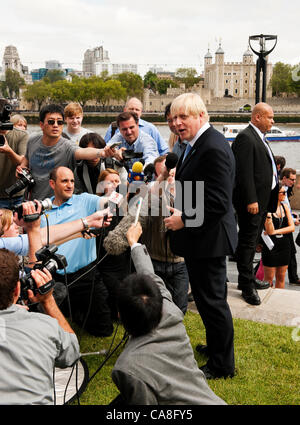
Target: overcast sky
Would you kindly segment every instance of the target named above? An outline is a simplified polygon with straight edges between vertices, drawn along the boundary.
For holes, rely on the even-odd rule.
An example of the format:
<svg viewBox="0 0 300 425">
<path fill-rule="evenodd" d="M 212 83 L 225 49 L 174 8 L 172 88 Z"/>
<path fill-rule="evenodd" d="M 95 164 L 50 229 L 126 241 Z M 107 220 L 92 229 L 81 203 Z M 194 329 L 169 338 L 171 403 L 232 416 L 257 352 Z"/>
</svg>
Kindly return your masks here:
<svg viewBox="0 0 300 425">
<path fill-rule="evenodd" d="M 28 66 L 30 70 L 45 66 L 45 60 L 58 60 L 65 67 L 81 70 L 84 53 L 87 49 L 103 45 L 112 63 L 136 63 L 141 76 L 151 67 L 156 65 L 166 70 L 174 70 L 179 67 L 195 67 L 199 73 L 203 67 L 203 58 L 209 45 L 213 56 L 220 41 L 225 52 L 225 61 L 241 61 L 242 55 L 247 48 L 249 35 L 269 34 L 278 36 L 277 46 L 270 56 L 270 60 L 273 64 L 278 61 L 295 64 L 300 62 L 299 32 L 300 0 L 254 0 L 247 2 L 240 0 L 213 0 L 209 1 L 191 0 L 146 0 L 122 0 L 54 0 L 45 2 L 33 0 L 10 0 L 1 2 L 0 49 L 0 66 L 2 62 L 4 50 L 7 45 L 13 45 L 17 47 L 22 64 Z"/>
</svg>

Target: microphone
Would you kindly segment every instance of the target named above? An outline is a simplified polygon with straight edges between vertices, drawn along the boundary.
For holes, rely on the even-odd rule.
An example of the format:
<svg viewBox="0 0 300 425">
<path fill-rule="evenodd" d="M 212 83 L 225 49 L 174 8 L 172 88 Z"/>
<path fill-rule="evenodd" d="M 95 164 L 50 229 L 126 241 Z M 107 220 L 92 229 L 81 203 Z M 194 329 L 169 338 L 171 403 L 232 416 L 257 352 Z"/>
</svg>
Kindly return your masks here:
<svg viewBox="0 0 300 425">
<path fill-rule="evenodd" d="M 144 172 L 144 179 L 145 183 L 148 183 L 152 181 L 154 172 L 155 172 L 155 167 L 153 163 L 150 163 L 145 167 Z"/>
<path fill-rule="evenodd" d="M 178 160 L 178 156 L 174 153 L 170 152 L 172 153 L 168 153 L 165 161 L 165 165 L 168 171 L 176 167 Z"/>
<path fill-rule="evenodd" d="M 136 161 L 133 165 L 131 170 L 128 171 L 128 177 L 127 179 L 129 183 L 136 182 L 140 182 L 140 183 L 144 181 L 143 165 L 140 161 Z"/>
<path fill-rule="evenodd" d="M 142 204 L 143 200 L 142 196 L 141 198 L 140 196 L 138 202 L 137 207 L 137 209 L 136 213 L 135 220 L 134 224 L 136 225 L 138 221 L 139 217 Z"/>
</svg>

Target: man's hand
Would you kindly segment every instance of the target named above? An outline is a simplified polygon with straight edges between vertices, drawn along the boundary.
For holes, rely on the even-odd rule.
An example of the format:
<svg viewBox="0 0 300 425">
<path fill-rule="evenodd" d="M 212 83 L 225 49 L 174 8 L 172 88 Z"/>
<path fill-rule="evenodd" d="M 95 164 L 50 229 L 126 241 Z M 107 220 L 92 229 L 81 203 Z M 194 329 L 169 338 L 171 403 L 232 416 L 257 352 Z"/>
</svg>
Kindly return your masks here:
<svg viewBox="0 0 300 425">
<path fill-rule="evenodd" d="M 114 153 L 113 156 L 116 160 L 121 161 L 123 160 L 123 153 L 126 149 L 127 148 L 123 147 L 119 149 L 113 149 Z"/>
<path fill-rule="evenodd" d="M 165 226 L 167 230 L 172 230 L 174 231 L 182 229 L 184 226 L 184 224 L 181 217 L 182 216 L 182 212 L 177 209 L 167 206 L 167 207 L 173 215 L 164 219 Z"/>
<path fill-rule="evenodd" d="M 25 167 L 20 166 L 22 165 L 18 165 L 16 168 L 16 172 L 15 176 L 18 178 L 20 178 L 20 174 L 22 174 L 23 167 L 24 169 Z"/>
<path fill-rule="evenodd" d="M 103 150 L 104 154 L 104 158 L 110 157 L 114 157 L 114 156 L 116 152 L 116 150 L 115 149 L 110 147 L 111 146 L 105 146 Z"/>
<path fill-rule="evenodd" d="M 97 211 L 91 215 L 87 217 L 86 218 L 87 221 L 90 228 L 92 227 L 99 228 L 103 227 L 107 227 L 110 225 L 113 215 L 110 211 L 110 210 L 111 209 L 107 208 L 106 209 Z"/>
<path fill-rule="evenodd" d="M 137 243 L 142 233 L 142 227 L 140 223 L 138 222 L 136 225 L 133 223 L 128 230 L 126 235 L 129 245 L 130 246 L 131 246 L 136 243 Z"/>
<path fill-rule="evenodd" d="M 30 201 L 22 203 L 23 209 L 23 215 L 21 219 L 19 221 L 18 214 L 14 212 L 14 221 L 18 226 L 23 228 L 23 227 L 27 230 L 29 230 L 35 228 L 40 228 L 40 216 L 37 220 L 30 222 L 25 222 L 24 220 L 24 216 L 33 214 L 37 213 L 41 214 L 41 205 L 39 201 L 35 200 L 36 204 L 37 203 L 38 207 L 36 207 L 34 202 Z"/>
<path fill-rule="evenodd" d="M 31 271 L 31 275 L 34 280 L 36 284 L 37 288 L 39 288 L 52 280 L 52 276 L 50 272 L 45 268 L 43 270 L 35 269 Z M 36 296 L 35 294 L 34 296 L 33 291 L 29 290 L 28 291 L 28 297 L 31 302 L 35 303 L 40 302 L 41 304 L 45 304 L 50 300 L 52 300 L 52 296 L 53 290 L 52 288 L 48 293 L 42 295 L 37 292 Z"/>
<path fill-rule="evenodd" d="M 247 211 L 251 214 L 256 215 L 254 214 L 258 214 L 259 210 L 259 207 L 257 202 L 253 202 L 255 203 L 248 204 L 247 207 Z"/>
<path fill-rule="evenodd" d="M 0 153 L 7 154 L 11 152 L 12 150 L 10 146 L 9 146 L 6 138 L 5 135 L 2 134 L 3 137 L 5 142 L 3 146 L 0 146 Z"/>
</svg>

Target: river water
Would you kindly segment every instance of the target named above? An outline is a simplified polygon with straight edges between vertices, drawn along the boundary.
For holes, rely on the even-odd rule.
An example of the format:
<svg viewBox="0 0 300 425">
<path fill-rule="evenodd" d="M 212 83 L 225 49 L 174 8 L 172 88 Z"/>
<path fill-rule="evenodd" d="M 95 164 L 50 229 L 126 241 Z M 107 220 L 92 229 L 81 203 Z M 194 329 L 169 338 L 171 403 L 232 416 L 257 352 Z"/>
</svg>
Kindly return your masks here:
<svg viewBox="0 0 300 425">
<path fill-rule="evenodd" d="M 271 148 L 275 156 L 281 156 L 285 157 L 286 161 L 286 167 L 294 168 L 300 172 L 300 141 L 296 142 L 270 142 Z M 109 125 L 93 125 L 95 124 L 83 126 L 94 132 L 99 133 L 103 138 Z M 283 130 L 288 131 L 294 131 L 298 134 L 300 134 L 300 124 L 292 124 L 286 125 L 284 124 L 280 124 L 276 126 Z M 164 124 L 157 124 L 157 127 L 162 135 L 167 142 L 170 135 L 170 131 L 168 125 Z M 39 125 L 29 125 L 28 128 L 29 133 L 34 132 L 39 130 Z M 222 132 L 223 124 L 213 124 L 213 125 L 218 131 Z"/>
</svg>

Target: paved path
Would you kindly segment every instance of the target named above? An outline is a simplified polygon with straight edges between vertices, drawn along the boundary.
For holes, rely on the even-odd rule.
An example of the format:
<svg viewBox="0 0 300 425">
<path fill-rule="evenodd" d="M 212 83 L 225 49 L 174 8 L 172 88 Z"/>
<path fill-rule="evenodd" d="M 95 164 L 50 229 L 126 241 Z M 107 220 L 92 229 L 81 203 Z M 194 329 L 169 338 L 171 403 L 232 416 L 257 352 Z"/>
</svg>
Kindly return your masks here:
<svg viewBox="0 0 300 425">
<path fill-rule="evenodd" d="M 286 280 L 285 289 L 279 289 L 269 288 L 265 290 L 259 290 L 258 293 L 261 299 L 261 304 L 258 306 L 252 306 L 245 302 L 241 296 L 241 291 L 237 289 L 238 274 L 235 262 L 228 261 L 227 266 L 227 276 L 230 283 L 228 283 L 228 302 L 230 306 L 233 318 L 238 318 L 271 324 L 290 326 L 300 326 L 300 285 L 292 285 L 288 283 L 288 278 L 286 275 Z M 298 265 L 298 275 L 300 278 L 300 247 L 296 246 L 297 250 L 296 256 Z M 195 304 L 193 302 L 189 304 L 189 309 L 193 311 L 197 311 Z M 259 260 L 260 256 L 258 254 L 255 259 Z M 297 228 L 295 236 L 297 235 L 299 230 Z"/>
</svg>

